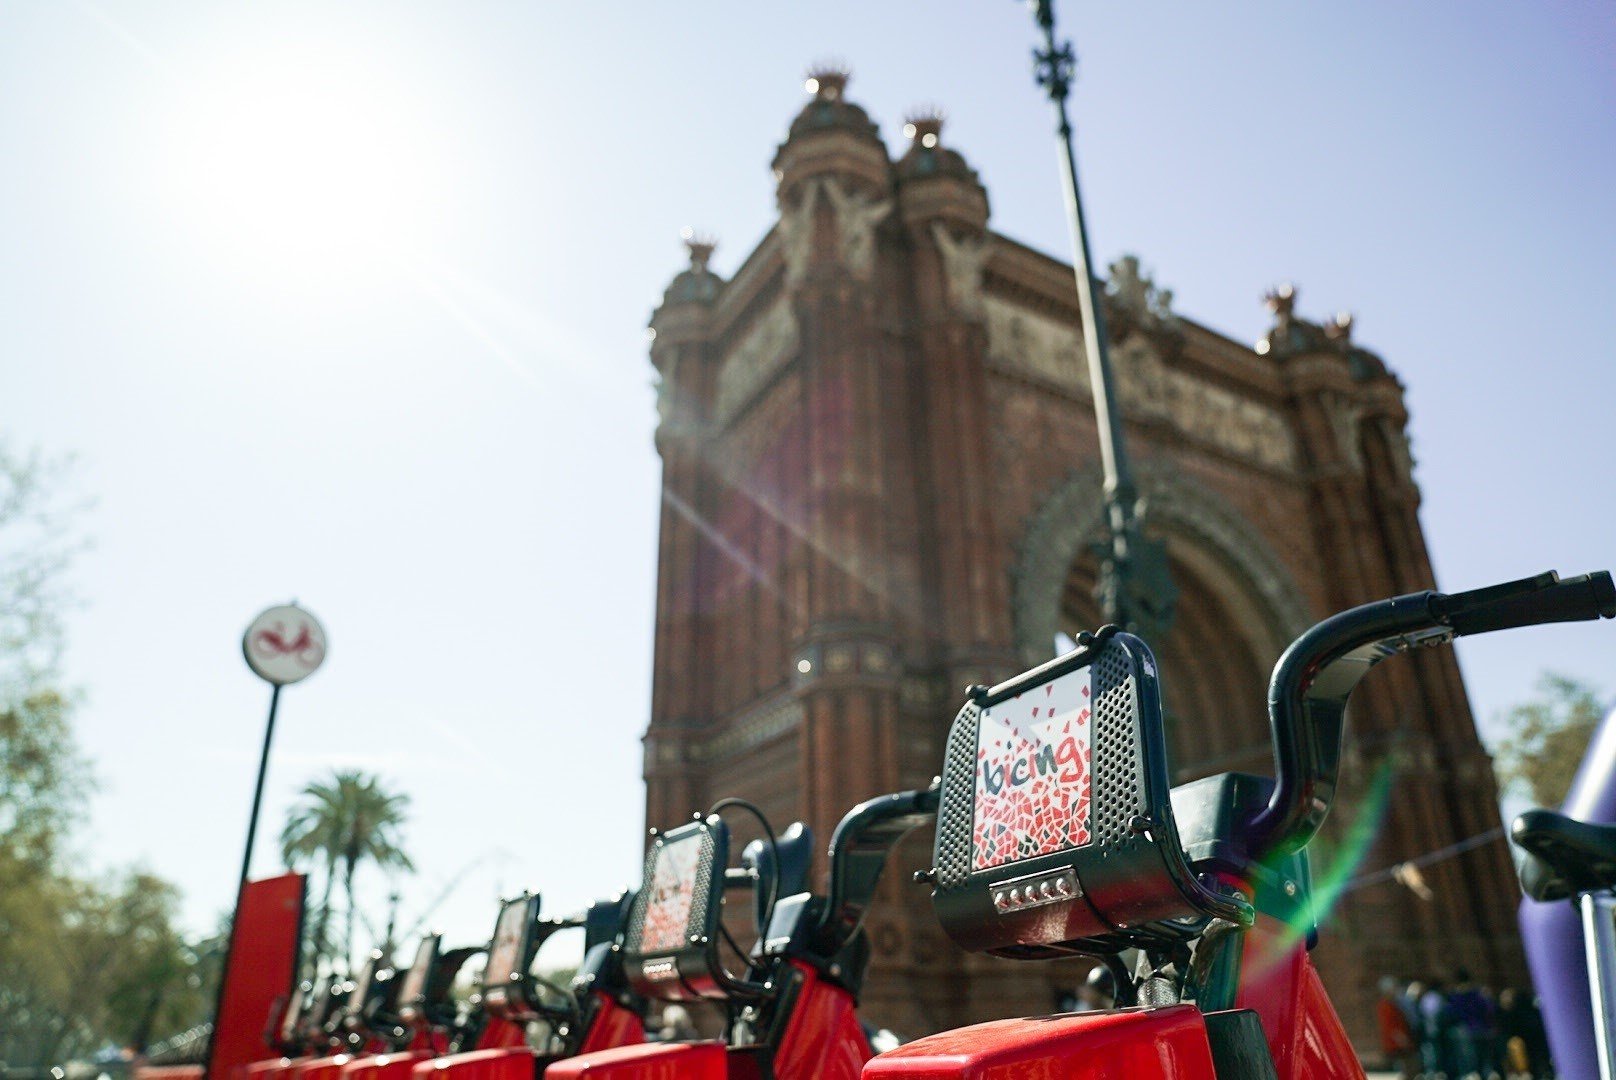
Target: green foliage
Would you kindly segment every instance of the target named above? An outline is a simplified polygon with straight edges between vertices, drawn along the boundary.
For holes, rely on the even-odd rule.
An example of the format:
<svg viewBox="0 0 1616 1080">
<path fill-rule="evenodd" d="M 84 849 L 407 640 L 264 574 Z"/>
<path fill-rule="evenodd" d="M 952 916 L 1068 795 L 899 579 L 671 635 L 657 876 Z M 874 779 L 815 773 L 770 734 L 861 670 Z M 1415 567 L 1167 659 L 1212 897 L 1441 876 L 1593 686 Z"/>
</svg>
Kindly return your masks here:
<svg viewBox="0 0 1616 1080">
<path fill-rule="evenodd" d="M 0 703 L 0 864 L 16 874 L 18 864 L 36 867 L 50 866 L 61 838 L 78 821 L 90 784 L 88 769 L 76 749 L 68 721 L 68 706 L 62 695 L 53 689 L 36 688 L 17 698 Z"/>
<path fill-rule="evenodd" d="M 61 690 L 57 666 L 63 640 L 63 611 L 70 601 L 62 576 L 80 546 L 57 499 L 63 466 L 34 455 L 18 456 L 0 441 L 0 1060 L 15 1066 L 49 1067 L 113 1044 L 142 1046 L 149 1038 L 197 1023 L 212 1010 L 209 953 L 187 947 L 175 927 L 179 896 L 171 884 L 138 869 L 95 882 L 65 869 L 72 830 L 81 820 L 92 778 L 71 734 L 71 697 Z"/>
<path fill-rule="evenodd" d="M 62 836 L 78 819 L 88 790 L 89 774 L 75 747 L 68 720 L 69 702 L 57 683 L 57 664 L 64 640 L 63 609 L 71 602 L 62 579 L 74 553 L 82 547 L 70 530 L 71 515 L 61 508 L 57 487 L 66 463 L 49 461 L 36 452 L 20 456 L 0 439 L 0 861 L 0 888 L 25 865 L 36 869 L 50 864 Z"/>
<path fill-rule="evenodd" d="M 1602 716 L 1598 691 L 1588 683 L 1554 673 L 1544 673 L 1538 680 L 1536 697 L 1509 710 L 1504 718 L 1512 734 L 1499 745 L 1496 757 L 1499 779 L 1504 785 L 1524 788 L 1539 806 L 1554 807 L 1561 805 Z"/>
<path fill-rule="evenodd" d="M 297 868 L 318 866 L 324 872 L 323 896 L 316 913 L 313 938 L 318 959 L 334 952 L 328 938 L 331 894 L 340 869 L 346 900 L 346 930 L 342 948 L 345 969 L 350 970 L 354 953 L 355 873 L 367 861 L 383 871 L 414 869 L 402 847 L 401 834 L 410 801 L 407 795 L 387 791 L 378 777 L 357 770 L 337 771 L 327 780 L 311 782 L 304 788 L 281 833 L 282 854 L 288 866 Z"/>
<path fill-rule="evenodd" d="M 48 1065 L 91 1053 L 106 1045 L 143 1046 L 154 1037 L 192 1025 L 211 1011 L 211 956 L 189 948 L 175 928 L 179 894 L 171 884 L 137 869 L 103 882 L 84 882 L 62 874 L 45 874 L 34 879 L 25 895 L 8 889 L 0 907 L 0 1012 L 9 1022 L 0 1028 L 0 1059 L 19 1064 Z"/>
<path fill-rule="evenodd" d="M 61 494 L 71 461 L 47 459 L 37 451 L 18 453 L 0 438 L 0 696 L 9 701 L 54 681 L 65 636 L 64 614 L 73 601 L 65 582 L 65 573 L 75 555 L 86 545 L 73 528 L 76 507 L 64 506 Z"/>
</svg>

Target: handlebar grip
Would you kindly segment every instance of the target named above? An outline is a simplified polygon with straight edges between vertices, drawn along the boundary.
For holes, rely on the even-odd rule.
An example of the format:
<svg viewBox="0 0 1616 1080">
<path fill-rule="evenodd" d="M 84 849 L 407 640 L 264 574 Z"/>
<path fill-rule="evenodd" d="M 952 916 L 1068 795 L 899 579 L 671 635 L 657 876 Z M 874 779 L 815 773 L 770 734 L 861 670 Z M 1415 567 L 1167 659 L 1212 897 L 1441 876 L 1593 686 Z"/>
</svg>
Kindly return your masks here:
<svg viewBox="0 0 1616 1080">
<path fill-rule="evenodd" d="M 1460 636 L 1540 624 L 1616 618 L 1616 584 L 1607 570 L 1562 580 L 1552 570 L 1530 578 L 1476 590 L 1433 598 L 1433 611 Z"/>
</svg>

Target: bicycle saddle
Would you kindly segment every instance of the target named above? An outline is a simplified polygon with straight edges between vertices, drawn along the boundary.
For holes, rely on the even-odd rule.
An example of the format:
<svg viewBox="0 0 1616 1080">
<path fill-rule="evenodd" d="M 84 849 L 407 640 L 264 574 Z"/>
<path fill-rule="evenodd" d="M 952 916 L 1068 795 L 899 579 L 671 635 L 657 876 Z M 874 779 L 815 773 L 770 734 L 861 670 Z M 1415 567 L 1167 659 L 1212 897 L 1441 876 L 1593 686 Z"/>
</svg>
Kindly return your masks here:
<svg viewBox="0 0 1616 1080">
<path fill-rule="evenodd" d="M 1579 821 L 1550 810 L 1536 809 L 1524 812 L 1514 820 L 1511 831 L 1513 841 L 1529 855 L 1520 870 L 1522 888 L 1528 896 L 1541 901 L 1566 899 L 1582 893 L 1616 887 L 1616 824 L 1598 824 Z"/>
</svg>

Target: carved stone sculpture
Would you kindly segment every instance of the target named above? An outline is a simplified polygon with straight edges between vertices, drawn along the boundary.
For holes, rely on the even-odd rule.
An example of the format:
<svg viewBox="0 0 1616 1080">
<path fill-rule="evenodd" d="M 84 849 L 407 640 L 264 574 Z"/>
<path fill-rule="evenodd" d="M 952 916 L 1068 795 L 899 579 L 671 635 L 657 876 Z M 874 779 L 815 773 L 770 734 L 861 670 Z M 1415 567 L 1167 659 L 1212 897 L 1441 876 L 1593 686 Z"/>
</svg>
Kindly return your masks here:
<svg viewBox="0 0 1616 1080">
<path fill-rule="evenodd" d="M 803 190 L 796 206 L 783 208 L 778 227 L 786 270 L 786 284 L 794 287 L 803 279 L 812 255 L 814 215 L 818 197 L 818 182 L 811 180 L 803 185 Z"/>
<path fill-rule="evenodd" d="M 1111 332 L 1119 339 L 1135 328 L 1151 333 L 1173 335 L 1178 329 L 1178 319 L 1172 308 L 1173 294 L 1171 290 L 1159 288 L 1150 276 L 1141 272 L 1139 259 L 1132 255 L 1125 255 L 1110 265 L 1106 291 L 1113 315 L 1119 317 Z"/>
<path fill-rule="evenodd" d="M 980 320 L 984 315 L 981 287 L 982 271 L 989 249 L 987 239 L 982 236 L 955 237 L 944 223 L 935 220 L 931 226 L 931 232 L 941 257 L 950 301 L 959 313 L 972 320 Z"/>
<path fill-rule="evenodd" d="M 875 228 L 892 211 L 892 199 L 875 199 L 867 195 L 848 191 L 834 177 L 825 177 L 822 182 L 826 197 L 834 209 L 837 220 L 839 259 L 854 278 L 864 281 L 869 279 L 873 270 L 875 247 Z"/>
</svg>

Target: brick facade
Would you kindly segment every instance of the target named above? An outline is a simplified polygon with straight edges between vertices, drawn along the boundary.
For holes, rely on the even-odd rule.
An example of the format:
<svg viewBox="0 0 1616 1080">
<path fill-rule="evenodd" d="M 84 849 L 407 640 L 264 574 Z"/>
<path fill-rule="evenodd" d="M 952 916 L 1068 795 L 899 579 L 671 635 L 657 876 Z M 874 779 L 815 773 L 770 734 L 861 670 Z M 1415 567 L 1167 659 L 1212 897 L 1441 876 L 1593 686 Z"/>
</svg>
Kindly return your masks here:
<svg viewBox="0 0 1616 1080">
<path fill-rule="evenodd" d="M 1098 624 L 1092 544 L 1100 527 L 1098 452 L 1071 268 L 989 230 L 987 192 L 932 119 L 909 124 L 907 153 L 892 161 L 875 127 L 833 76 L 821 78 L 774 160 L 781 219 L 728 282 L 710 270 L 700 242 L 653 317 L 652 359 L 660 378 L 658 445 L 664 464 L 652 712 L 644 743 L 648 825 L 671 826 L 725 794 L 753 798 L 777 825 L 804 819 L 824 842 L 844 811 L 871 795 L 923 784 L 940 768 L 943 738 L 967 683 L 995 681 L 1052 655 L 1053 635 Z M 1173 313 L 1169 299 L 1128 258 L 1112 266 L 1105 299 L 1127 436 L 1148 505 L 1147 530 L 1165 539 L 1180 597 L 1172 630 L 1158 643 L 1177 776 L 1271 769 L 1264 703 L 1267 674 L 1283 645 L 1315 619 L 1354 603 L 1432 585 L 1408 447 L 1402 386 L 1377 357 L 1351 342 L 1350 323 L 1313 324 L 1297 316 L 1289 289 L 1269 296 L 1275 326 L 1254 350 Z M 1337 845 L 1360 809 L 1353 797 L 1381 767 L 1396 770 L 1393 794 L 1357 868 L 1371 871 L 1499 825 L 1495 786 L 1451 651 L 1437 649 L 1384 665 L 1355 696 L 1344 797 L 1326 833 Z M 1523 980 L 1511 861 L 1502 841 L 1425 869 L 1430 902 L 1393 883 L 1353 891 L 1336 905 L 1316 957 L 1356 1039 L 1371 1045 L 1373 982 L 1382 974 L 1446 973 L 1459 962 L 1496 985 Z M 924 892 L 902 872 L 928 861 L 930 835 L 911 837 L 868 923 L 876 957 L 863 1005 L 869 1019 L 910 1035 L 1011 1013 L 1046 1011 L 1074 969 L 961 955 L 935 927 Z M 1317 856 L 1315 877 L 1332 877 L 1332 859 Z"/>
</svg>

